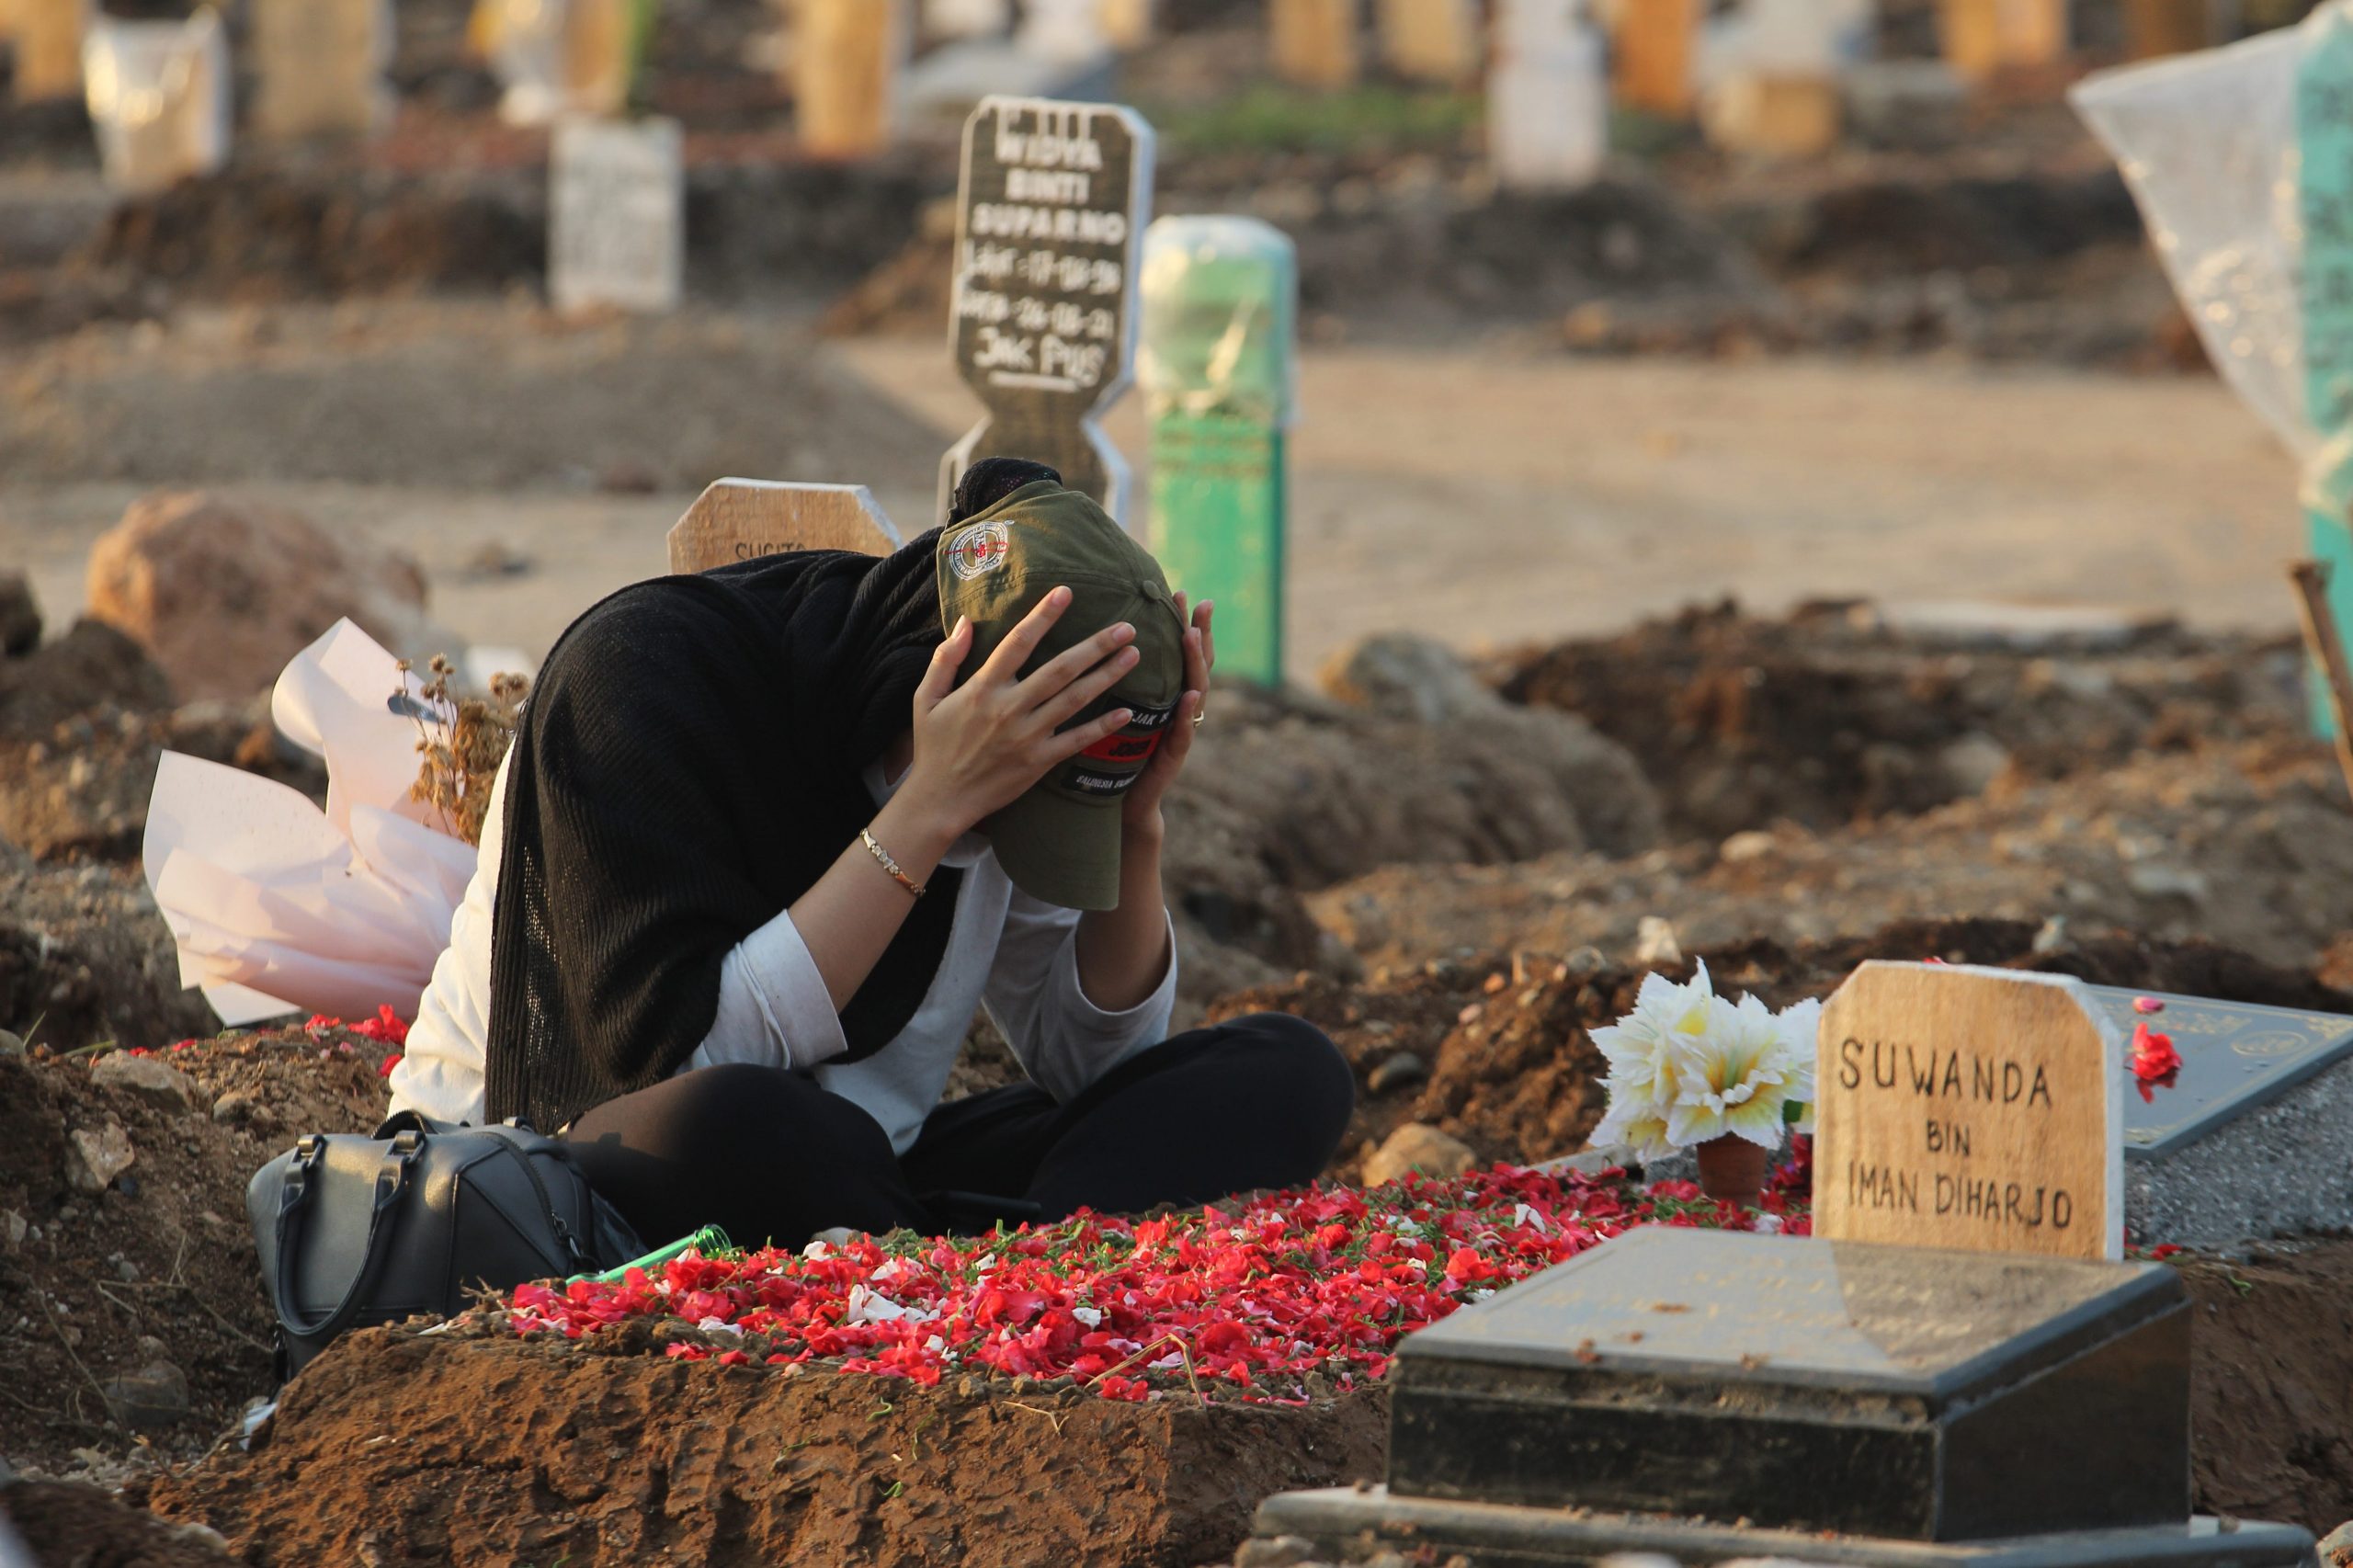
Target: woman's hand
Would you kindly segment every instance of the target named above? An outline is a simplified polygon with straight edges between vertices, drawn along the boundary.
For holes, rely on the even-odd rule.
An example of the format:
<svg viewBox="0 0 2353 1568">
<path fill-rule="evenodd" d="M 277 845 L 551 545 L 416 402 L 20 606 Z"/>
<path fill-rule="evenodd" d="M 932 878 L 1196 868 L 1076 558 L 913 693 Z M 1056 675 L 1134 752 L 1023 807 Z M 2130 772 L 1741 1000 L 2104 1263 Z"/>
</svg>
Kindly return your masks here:
<svg viewBox="0 0 2353 1568">
<path fill-rule="evenodd" d="M 1202 713 L 1215 658 L 1212 625 L 1213 603 L 1205 599 L 1193 609 L 1184 641 L 1186 672 L 1184 691 L 1163 742 L 1142 774 L 1122 798 L 1122 825 L 1130 835 L 1156 835 L 1161 826 L 1161 801 L 1182 770 L 1194 740 L 1198 718 Z M 1187 616 L 1187 596 L 1177 593 L 1175 604 L 1180 619 Z"/>
<path fill-rule="evenodd" d="M 1133 714 L 1124 706 L 1057 733 L 1127 674 L 1137 662 L 1132 625 L 1119 622 L 1061 653 L 1023 679 L 1019 672 L 1072 601 L 1069 588 L 1057 586 L 1036 606 L 960 688 L 955 680 L 974 642 L 970 619 L 961 619 L 935 654 L 914 699 L 913 763 L 899 793 L 951 839 L 1012 801 L 1061 763 L 1129 724 Z"/>
</svg>

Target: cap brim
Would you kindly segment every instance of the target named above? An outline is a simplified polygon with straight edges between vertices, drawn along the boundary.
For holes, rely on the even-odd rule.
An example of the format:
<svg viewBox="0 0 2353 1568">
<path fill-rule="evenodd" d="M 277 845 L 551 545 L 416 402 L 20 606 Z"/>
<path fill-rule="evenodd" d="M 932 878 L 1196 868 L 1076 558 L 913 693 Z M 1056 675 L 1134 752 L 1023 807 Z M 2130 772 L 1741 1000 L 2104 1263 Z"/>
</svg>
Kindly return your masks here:
<svg viewBox="0 0 2353 1568">
<path fill-rule="evenodd" d="M 1029 895 L 1059 906 L 1089 911 L 1115 910 L 1120 902 L 1120 815 L 1117 803 L 1097 804 L 1069 801 L 1042 787 L 1035 787 L 987 820 L 987 831 L 995 854 L 1015 886 Z"/>
</svg>

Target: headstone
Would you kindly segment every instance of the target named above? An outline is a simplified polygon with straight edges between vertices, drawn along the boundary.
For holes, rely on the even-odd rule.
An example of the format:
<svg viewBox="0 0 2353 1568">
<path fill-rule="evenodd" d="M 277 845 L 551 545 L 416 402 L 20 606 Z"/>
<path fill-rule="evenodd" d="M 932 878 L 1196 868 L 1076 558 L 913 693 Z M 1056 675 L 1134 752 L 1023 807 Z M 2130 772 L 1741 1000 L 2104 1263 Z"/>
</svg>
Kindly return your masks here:
<svg viewBox="0 0 2353 1568">
<path fill-rule="evenodd" d="M 2029 68 L 2056 64 L 2064 59 L 2070 45 L 2066 0 L 1938 0 L 1938 25 L 1945 61 L 1968 80 L 1982 81 L 2006 68 Z"/>
<path fill-rule="evenodd" d="M 256 85 L 251 124 L 256 135 L 274 139 L 374 133 L 389 123 L 394 101 L 385 74 L 392 51 L 392 15 L 389 0 L 251 0 L 247 12 Z"/>
<path fill-rule="evenodd" d="M 1131 109 L 1115 105 L 990 97 L 966 122 L 962 147 L 950 331 L 952 361 L 988 413 L 944 458 L 941 508 L 964 466 L 984 455 L 1021 456 L 1053 465 L 1071 486 L 1096 497 L 1117 518 L 1127 515 L 1127 467 L 1097 426 L 1097 417 L 1129 385 L 1134 354 L 1136 273 L 1151 197 L 1154 139 L 1150 126 Z"/>
<path fill-rule="evenodd" d="M 1359 0 L 1270 0 L 1270 55 L 1276 74 L 1295 85 L 1333 90 L 1354 85 L 1360 74 Z"/>
<path fill-rule="evenodd" d="M 1618 17 L 1614 62 L 1616 100 L 1622 105 L 1669 119 L 1690 119 L 1696 96 L 1695 65 L 1702 18 L 1702 0 L 1624 0 Z"/>
<path fill-rule="evenodd" d="M 1383 61 L 1392 71 L 1409 79 L 1454 86 L 1475 79 L 1480 70 L 1483 44 L 1480 12 L 1473 0 L 1379 0 L 1378 21 Z"/>
<path fill-rule="evenodd" d="M 1488 81 L 1487 129 L 1489 158 L 1499 183 L 1526 189 L 1575 189 L 1591 182 L 1600 172 L 1608 151 L 1609 105 L 1601 40 L 1589 25 L 1584 0 L 1498 0 L 1495 48 Z"/>
<path fill-rule="evenodd" d="M 934 38 L 961 39 L 1003 36 L 1011 27 L 1014 16 L 1013 0 L 925 0 L 921 17 L 924 31 Z"/>
<path fill-rule="evenodd" d="M 1393 1545 L 1436 1559 L 1582 1566 L 1618 1551 L 1651 1552 L 1690 1563 L 1745 1559 L 1911 1568 L 2173 1563 L 2264 1565 L 2304 1562 L 2312 1538 L 2292 1527 L 2189 1517 L 2190 1309 L 2182 1280 L 2165 1266 L 2008 1256 L 1658 1226 L 1638 1229 L 1405 1337 L 1393 1365 L 1387 1485 L 1278 1495 L 1260 1507 L 1255 1530 L 1367 1556 Z"/>
<path fill-rule="evenodd" d="M 1796 159 L 1817 156 L 1837 144 L 1844 126 L 1844 105 L 1840 84 L 1833 77 L 1748 72 L 1723 82 L 1708 95 L 1704 118 L 1709 142 L 1721 149 L 1756 158 Z"/>
<path fill-rule="evenodd" d="M 14 97 L 25 103 L 82 97 L 83 93 L 83 41 L 93 0 L 14 0 Z"/>
<path fill-rule="evenodd" d="M 1154 221 L 1145 235 L 1139 374 L 1152 423 L 1152 546 L 1176 587 L 1193 598 L 1214 600 L 1221 670 L 1271 687 L 1283 682 L 1289 429 L 1295 415 L 1297 261 L 1294 244 L 1281 232 L 1256 219 L 1225 216 L 1180 216 Z"/>
<path fill-rule="evenodd" d="M 603 306 L 655 313 L 676 309 L 682 295 L 684 259 L 684 182 L 681 131 L 676 121 L 661 119 L 626 120 L 569 116 L 558 120 L 551 149 L 549 278 L 551 300 L 560 312 Z"/>
<path fill-rule="evenodd" d="M 1154 31 L 1155 0 L 1098 0 L 1100 27 L 1112 47 L 1123 53 L 1144 48 L 1151 40 Z"/>
<path fill-rule="evenodd" d="M 864 485 L 790 483 L 730 478 L 710 483 L 668 534 L 668 569 L 673 574 L 691 574 L 771 555 L 818 550 L 845 550 L 877 555 L 891 553 L 903 542 L 898 530 Z"/>
<path fill-rule="evenodd" d="M 871 155 L 889 147 L 893 136 L 899 78 L 912 44 L 908 0 L 791 0 L 790 74 L 800 142 L 811 152 L 824 156 L 853 158 Z"/>
<path fill-rule="evenodd" d="M 567 0 L 562 49 L 564 105 L 571 113 L 594 116 L 616 116 L 627 108 L 632 72 L 633 15 L 637 0 Z"/>
<path fill-rule="evenodd" d="M 1102 26 L 1101 0 L 1029 0 L 1023 20 L 1016 35 L 1017 44 L 1026 51 L 1064 66 L 1094 62 L 1111 51 L 1111 43 Z"/>
<path fill-rule="evenodd" d="M 86 100 L 107 182 L 119 191 L 142 192 L 162 189 L 183 178 L 214 173 L 226 163 L 229 150 L 232 71 L 221 14 L 209 7 L 184 21 L 127 21 L 102 15 L 92 16 L 84 40 L 84 79 Z"/>
<path fill-rule="evenodd" d="M 2128 55 L 2134 61 L 2200 51 L 2211 45 L 2215 37 L 2212 0 L 2124 0 Z"/>
<path fill-rule="evenodd" d="M 2167 1034 L 2183 1062 L 2174 1085 L 2124 1096 L 2123 1165 L 2128 1235 L 2142 1245 L 2166 1243 L 2209 1250 L 2279 1236 L 2353 1229 L 2353 1016 L 2161 994 L 2162 1013 L 2145 1016 L 2134 1008 L 2141 993 L 2092 986 L 2097 1006 L 2120 1031 L 2143 1022 Z"/>
<path fill-rule="evenodd" d="M 1872 961 L 1857 970 L 1824 1008 L 1817 1070 L 1814 1230 L 1825 1238 L 2095 1259 L 2121 1257 L 2123 1236 L 2121 1153 L 2122 1099 L 2129 1078 L 2121 1032 L 2078 980 L 1974 967 Z"/>
</svg>

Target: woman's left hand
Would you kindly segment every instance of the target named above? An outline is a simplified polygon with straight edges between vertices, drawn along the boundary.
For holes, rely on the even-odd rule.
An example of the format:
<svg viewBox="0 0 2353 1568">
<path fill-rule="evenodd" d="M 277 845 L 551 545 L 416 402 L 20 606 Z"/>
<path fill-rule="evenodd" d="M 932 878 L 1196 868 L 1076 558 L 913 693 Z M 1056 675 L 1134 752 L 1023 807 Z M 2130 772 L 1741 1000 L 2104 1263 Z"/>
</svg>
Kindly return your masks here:
<svg viewBox="0 0 2353 1568">
<path fill-rule="evenodd" d="M 1198 720 L 1202 713 L 1215 661 L 1212 602 L 1205 600 L 1192 609 L 1184 639 L 1186 676 L 1184 691 L 1162 743 L 1142 774 L 1122 798 L 1122 826 L 1127 832 L 1159 832 L 1161 801 L 1181 771 L 1194 742 Z M 1188 598 L 1179 592 L 1174 600 L 1180 619 L 1187 617 Z"/>
</svg>

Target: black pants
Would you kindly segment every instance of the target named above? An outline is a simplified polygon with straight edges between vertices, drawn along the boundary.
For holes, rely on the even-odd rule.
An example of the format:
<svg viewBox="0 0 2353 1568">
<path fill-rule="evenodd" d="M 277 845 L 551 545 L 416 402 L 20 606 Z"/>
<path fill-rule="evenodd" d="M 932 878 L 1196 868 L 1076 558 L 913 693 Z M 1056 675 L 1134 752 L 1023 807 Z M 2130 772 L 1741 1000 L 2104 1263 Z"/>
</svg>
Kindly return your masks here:
<svg viewBox="0 0 2353 1568">
<path fill-rule="evenodd" d="M 800 1073 L 737 1063 L 694 1071 L 595 1108 L 575 1120 L 566 1139 L 595 1189 L 616 1206 L 652 1247 L 717 1222 L 740 1244 L 799 1245 L 816 1232 L 838 1226 L 879 1233 L 901 1226 L 934 1233 L 984 1226 L 995 1218 L 1058 1220 L 1079 1208 L 1128 1213 L 1166 1203 L 1199 1203 L 1249 1189 L 1300 1185 L 1318 1176 L 1336 1150 L 1354 1104 L 1354 1075 L 1331 1041 L 1304 1020 L 1268 1013 L 1181 1035 L 1130 1059 L 1065 1106 L 1026 1082 L 938 1107 L 903 1158 L 870 1114 Z"/>
</svg>

